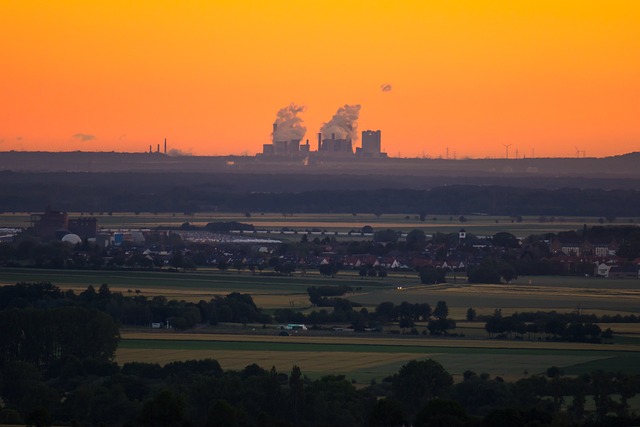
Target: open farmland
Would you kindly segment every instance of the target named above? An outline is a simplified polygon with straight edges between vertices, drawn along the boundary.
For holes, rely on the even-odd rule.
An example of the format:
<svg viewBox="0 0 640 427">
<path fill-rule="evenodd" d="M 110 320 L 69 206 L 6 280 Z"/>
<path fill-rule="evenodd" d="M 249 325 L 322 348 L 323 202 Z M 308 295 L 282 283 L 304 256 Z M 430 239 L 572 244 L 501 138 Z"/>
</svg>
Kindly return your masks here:
<svg viewBox="0 0 640 427">
<path fill-rule="evenodd" d="M 22 282 L 50 282 L 63 289 L 72 289 L 78 293 L 90 285 L 97 287 L 106 282 L 113 291 L 129 293 L 139 290 L 141 294 L 150 297 L 158 295 L 189 301 L 207 300 L 216 296 L 236 292 L 252 294 L 257 305 L 266 308 L 309 307 L 306 289 L 310 286 L 347 285 L 359 291 L 345 297 L 370 309 L 385 301 L 390 301 L 397 304 L 403 301 L 428 303 L 433 306 L 440 300 L 446 301 L 452 316 L 457 319 L 463 319 L 467 308 L 472 307 L 480 314 L 491 314 L 497 308 L 501 308 L 504 314 L 520 311 L 548 310 L 565 311 L 580 310 L 584 313 L 609 314 L 640 313 L 640 281 L 634 280 L 555 276 L 549 277 L 520 277 L 511 284 L 494 285 L 454 283 L 427 286 L 421 285 L 415 272 L 391 274 L 386 278 L 361 278 L 353 271 L 340 272 L 336 278 L 325 278 L 312 271 L 304 276 L 297 274 L 290 276 L 270 276 L 231 271 L 222 272 L 212 269 L 183 272 L 157 271 L 107 271 L 26 269 L 2 268 L 0 272 L 0 284 L 4 285 Z"/>
<path fill-rule="evenodd" d="M 580 310 L 584 313 L 640 313 L 640 295 L 639 282 L 635 280 L 608 281 L 604 279 L 584 278 L 582 283 L 571 279 L 568 286 L 561 284 L 563 278 L 549 279 L 530 278 L 535 283 L 540 280 L 539 284 L 529 284 L 529 278 L 521 277 L 510 285 L 462 284 L 444 284 L 432 286 L 405 286 L 402 290 L 384 289 L 350 297 L 353 301 L 366 305 L 373 305 L 380 301 L 390 301 L 397 304 L 403 301 L 433 303 L 439 300 L 446 301 L 450 309 L 458 309 L 453 315 L 461 318 L 463 309 L 472 307 L 480 314 L 490 314 L 497 308 L 501 308 L 504 314 L 509 314 L 515 311 L 529 311 L 544 310 L 569 311 Z"/>
<path fill-rule="evenodd" d="M 290 307 L 293 300 L 296 306 L 309 306 L 306 290 L 308 286 L 343 285 L 361 287 L 363 292 L 392 286 L 392 279 L 360 279 L 355 275 L 347 275 L 343 278 L 324 278 L 315 273 L 305 276 L 276 276 L 256 275 L 245 272 L 239 274 L 231 271 L 223 272 L 216 270 L 200 270 L 192 272 L 149 271 L 109 271 L 22 269 L 5 268 L 0 270 L 0 285 L 7 285 L 22 282 L 50 282 L 64 290 L 69 289 L 80 292 L 86 289 L 89 284 L 96 288 L 105 283 L 114 291 L 126 293 L 137 290 L 143 295 L 150 297 L 161 295 L 168 298 L 183 299 L 187 301 L 195 301 L 211 299 L 217 295 L 223 295 L 233 292 L 250 293 L 258 305 L 267 308 Z"/>
<path fill-rule="evenodd" d="M 549 343 L 452 339 L 414 338 L 415 339 L 292 336 L 288 337 L 240 335 L 222 337 L 208 334 L 171 334 L 125 333 L 117 354 L 117 362 L 140 361 L 163 364 L 178 360 L 213 358 L 219 361 L 224 369 L 241 369 L 254 362 L 267 369 L 274 365 L 280 372 L 288 372 L 293 365 L 299 365 L 306 376 L 315 377 L 328 374 L 342 374 L 361 383 L 367 383 L 373 379 L 377 381 L 396 372 L 407 360 L 432 358 L 437 361 L 458 378 L 468 369 L 489 374 L 511 380 L 545 371 L 550 366 L 577 369 L 581 366 L 617 366 L 619 361 L 631 372 L 640 373 L 640 353 L 637 346 L 619 345 L 607 346 L 588 344 Z"/>
<path fill-rule="evenodd" d="M 1 284 L 49 281 L 63 289 L 83 290 L 90 284 L 97 287 L 106 282 L 112 290 L 130 294 L 137 290 L 145 296 L 163 295 L 169 298 L 197 301 L 232 292 L 250 293 L 257 305 L 266 309 L 291 308 L 311 311 L 306 290 L 308 286 L 336 285 L 341 284 L 359 288 L 358 292 L 345 296 L 371 310 L 381 302 L 426 302 L 434 306 L 439 299 L 447 302 L 451 317 L 459 321 L 459 331 L 468 338 L 435 339 L 430 337 L 383 334 L 355 334 L 329 337 L 303 336 L 277 337 L 275 329 L 252 332 L 239 326 L 234 333 L 217 333 L 193 334 L 159 333 L 148 330 L 135 334 L 125 332 L 117 353 L 117 362 L 138 361 L 165 363 L 176 360 L 213 357 L 226 369 L 238 369 L 253 363 L 287 372 L 293 364 L 300 366 L 305 374 L 313 377 L 329 373 L 341 373 L 361 383 L 379 380 L 396 372 L 407 360 L 433 358 L 456 376 L 468 369 L 510 379 L 541 372 L 554 364 L 570 372 L 583 372 L 595 367 L 599 369 L 622 369 L 626 372 L 640 373 L 640 345 L 637 325 L 606 324 L 617 333 L 613 344 L 576 344 L 523 341 L 487 340 L 482 323 L 461 322 L 468 307 L 474 307 L 479 314 L 491 314 L 495 308 L 501 308 L 504 314 L 520 311 L 548 310 L 567 311 L 580 310 L 599 314 L 636 313 L 640 312 L 640 297 L 637 280 L 615 280 L 575 277 L 522 277 L 510 285 L 474 285 L 463 283 L 419 286 L 417 276 L 412 273 L 372 279 L 362 279 L 352 272 L 340 272 L 337 278 L 323 278 L 316 273 L 303 276 L 266 276 L 209 269 L 190 272 L 84 271 L 4 268 L 0 270 Z"/>
</svg>

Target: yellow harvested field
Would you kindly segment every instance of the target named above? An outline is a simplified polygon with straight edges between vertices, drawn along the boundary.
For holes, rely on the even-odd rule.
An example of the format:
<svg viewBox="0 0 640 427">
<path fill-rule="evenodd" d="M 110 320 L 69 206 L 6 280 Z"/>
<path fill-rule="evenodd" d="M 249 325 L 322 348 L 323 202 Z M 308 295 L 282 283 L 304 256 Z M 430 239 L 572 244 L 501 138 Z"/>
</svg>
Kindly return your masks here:
<svg viewBox="0 0 640 427">
<path fill-rule="evenodd" d="M 272 291 L 258 292 L 252 291 L 251 295 L 256 306 L 265 309 L 270 309 L 286 307 L 297 308 L 304 308 L 310 306 L 309 299 L 307 293 L 279 293 Z M 173 299 L 196 303 L 202 300 L 208 301 L 218 296 L 225 296 L 234 291 L 233 289 L 226 290 L 206 291 L 199 289 L 184 288 L 180 289 L 155 288 L 145 287 L 142 295 L 147 297 L 164 296 L 169 300 Z M 62 286 L 63 290 L 71 289 L 78 294 L 86 290 L 86 285 L 67 285 Z M 110 286 L 110 290 L 114 292 L 119 292 L 125 295 L 129 295 L 129 287 L 115 286 Z"/>
<path fill-rule="evenodd" d="M 416 353 L 397 353 L 337 352 L 313 352 L 305 351 L 297 352 L 267 351 L 203 350 L 155 350 L 151 351 L 144 349 L 117 349 L 116 359 L 119 364 L 130 362 L 139 362 L 156 363 L 163 365 L 175 361 L 210 358 L 216 359 L 224 369 L 241 369 L 253 363 L 267 369 L 273 366 L 280 372 L 288 372 L 294 364 L 299 366 L 303 372 L 320 372 L 328 374 L 349 372 L 361 369 L 366 369 L 397 362 L 405 362 L 416 358 Z M 420 356 L 428 357 L 430 355 L 426 353 Z"/>
</svg>

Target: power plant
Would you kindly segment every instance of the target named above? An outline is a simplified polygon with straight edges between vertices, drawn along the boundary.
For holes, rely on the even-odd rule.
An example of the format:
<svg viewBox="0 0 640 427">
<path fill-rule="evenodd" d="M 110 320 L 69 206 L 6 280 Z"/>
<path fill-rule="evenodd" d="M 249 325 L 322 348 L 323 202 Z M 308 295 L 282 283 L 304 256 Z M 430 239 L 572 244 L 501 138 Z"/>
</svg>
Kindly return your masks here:
<svg viewBox="0 0 640 427">
<path fill-rule="evenodd" d="M 311 154 L 323 157 L 346 157 L 377 158 L 387 158 L 387 153 L 381 151 L 381 131 L 366 130 L 361 133 L 362 137 L 362 147 L 356 147 L 354 152 L 352 139 L 336 138 L 335 132 L 331 134 L 330 138 L 326 138 L 322 133 L 318 133 L 317 140 L 317 147 L 316 151 L 311 151 L 309 140 L 302 144 L 300 139 L 273 141 L 273 143 L 263 144 L 262 156 L 273 157 L 306 157 Z"/>
<path fill-rule="evenodd" d="M 351 157 L 372 158 L 385 158 L 388 154 L 381 152 L 381 130 L 367 130 L 362 132 L 362 147 L 354 147 L 353 141 L 358 138 L 357 127 L 360 105 L 346 105 L 340 108 L 328 123 L 323 124 L 317 136 L 317 151 L 311 151 L 309 140 L 301 144 L 306 128 L 297 113 L 304 112 L 304 107 L 292 104 L 279 111 L 272 132 L 272 142 L 263 145 L 261 156 L 282 158 L 287 157 L 301 157 L 306 158 L 310 155 L 329 158 L 347 158 Z"/>
</svg>

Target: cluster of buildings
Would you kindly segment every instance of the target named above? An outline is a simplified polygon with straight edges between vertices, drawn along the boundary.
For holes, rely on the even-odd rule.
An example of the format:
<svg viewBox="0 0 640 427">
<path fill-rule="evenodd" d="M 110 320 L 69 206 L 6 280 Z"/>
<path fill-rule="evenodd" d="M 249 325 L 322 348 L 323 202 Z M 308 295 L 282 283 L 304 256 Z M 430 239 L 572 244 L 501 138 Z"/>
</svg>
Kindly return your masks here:
<svg viewBox="0 0 640 427">
<path fill-rule="evenodd" d="M 95 238 L 98 232 L 97 218 L 93 217 L 89 217 L 69 218 L 67 213 L 54 210 L 48 205 L 43 214 L 31 214 L 30 221 L 30 228 L 33 234 L 43 238 L 55 238 L 62 239 L 67 235 L 72 234 L 78 236 L 79 239 Z"/>
<path fill-rule="evenodd" d="M 304 143 L 299 139 L 294 139 L 286 141 L 280 141 L 276 140 L 268 144 L 263 144 L 262 156 L 273 157 L 306 157 L 311 153 L 323 157 L 346 157 L 377 158 L 387 158 L 387 153 L 381 151 L 381 130 L 367 130 L 362 132 L 362 146 L 354 149 L 352 139 L 346 139 L 336 138 L 335 132 L 329 137 L 318 132 L 317 147 L 316 151 L 312 151 L 309 140 Z M 274 123 L 274 132 L 276 126 Z"/>
<path fill-rule="evenodd" d="M 616 253 L 619 248 L 619 243 L 614 240 L 598 241 L 592 241 L 589 239 L 564 239 L 554 238 L 550 243 L 550 247 L 551 253 L 561 260 L 562 263 L 568 265 L 582 263 L 589 263 L 595 266 L 594 276 L 622 279 L 640 279 L 640 258 L 633 260 L 630 265 L 625 265 L 624 260 L 617 257 Z"/>
<path fill-rule="evenodd" d="M 96 244 L 103 248 L 113 245 L 119 245 L 125 241 L 129 241 L 133 243 L 140 243 L 144 242 L 144 236 L 141 231 L 113 232 L 99 229 L 97 218 L 90 216 L 83 216 L 74 218 L 70 218 L 66 212 L 57 211 L 48 206 L 43 213 L 31 214 L 29 230 L 31 234 L 44 239 L 56 239 L 75 244 L 85 241 Z"/>
</svg>

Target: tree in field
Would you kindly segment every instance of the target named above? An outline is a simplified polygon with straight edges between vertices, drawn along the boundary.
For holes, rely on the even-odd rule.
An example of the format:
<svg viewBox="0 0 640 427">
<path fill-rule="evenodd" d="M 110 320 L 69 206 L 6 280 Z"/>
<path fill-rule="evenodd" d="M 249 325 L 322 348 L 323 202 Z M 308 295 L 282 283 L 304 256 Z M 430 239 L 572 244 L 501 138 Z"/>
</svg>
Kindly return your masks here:
<svg viewBox="0 0 640 427">
<path fill-rule="evenodd" d="M 394 304 L 391 302 L 385 301 L 376 306 L 375 313 L 376 317 L 380 322 L 385 323 L 391 321 L 394 317 Z"/>
<path fill-rule="evenodd" d="M 476 310 L 472 308 L 468 308 L 467 312 L 466 313 L 466 320 L 471 321 L 475 321 L 477 316 Z"/>
<path fill-rule="evenodd" d="M 434 310 L 433 311 L 433 315 L 439 319 L 446 319 L 448 315 L 448 307 L 445 301 L 438 301 Z"/>
</svg>

